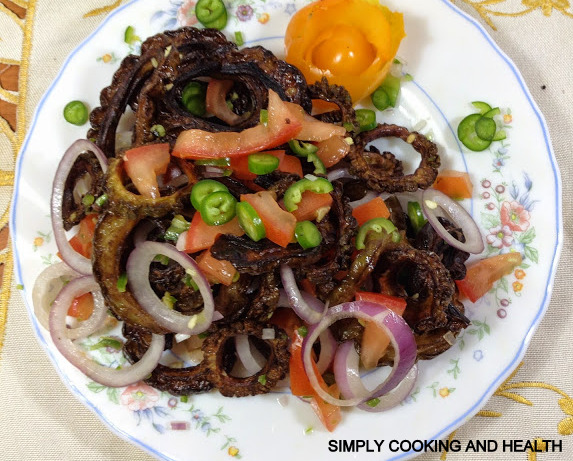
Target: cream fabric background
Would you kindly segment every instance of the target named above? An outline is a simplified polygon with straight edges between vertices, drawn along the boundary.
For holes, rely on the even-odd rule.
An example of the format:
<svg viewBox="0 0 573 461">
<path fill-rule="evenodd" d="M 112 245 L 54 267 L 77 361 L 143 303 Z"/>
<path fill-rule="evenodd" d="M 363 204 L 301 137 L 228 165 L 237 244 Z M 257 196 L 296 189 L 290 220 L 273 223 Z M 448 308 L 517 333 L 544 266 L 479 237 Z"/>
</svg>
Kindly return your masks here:
<svg viewBox="0 0 573 461">
<path fill-rule="evenodd" d="M 573 437 L 559 433 L 558 423 L 568 416 L 560 407 L 558 391 L 573 396 L 573 374 L 570 366 L 573 354 L 573 304 L 570 293 L 573 282 L 573 216 L 571 203 L 573 168 L 573 14 L 567 0 L 494 0 L 484 1 L 456 0 L 455 4 L 484 24 L 486 16 L 480 16 L 477 6 L 480 2 L 495 12 L 514 13 L 531 7 L 532 11 L 520 16 L 486 15 L 497 29 L 486 28 L 496 42 L 517 65 L 547 121 L 563 180 L 564 245 L 551 304 L 547 313 L 532 341 L 521 368 L 511 382 L 526 384 L 517 392 L 532 402 L 532 407 L 501 396 L 493 396 L 484 408 L 498 416 L 476 416 L 457 431 L 454 438 L 464 442 L 470 439 L 526 439 L 545 438 L 563 441 L 564 453 L 538 453 L 536 459 L 557 461 L 573 459 Z M 43 460 L 120 460 L 141 461 L 153 458 L 114 435 L 65 388 L 35 339 L 21 297 L 14 286 L 3 286 L 11 291 L 3 347 L 0 352 L 0 460 Z M 82 18 L 87 11 L 107 5 L 109 0 L 88 0 L 80 2 L 64 2 L 52 0 L 36 0 L 27 85 L 26 120 L 30 120 L 35 106 L 57 72 L 68 53 L 95 28 L 104 16 Z M 0 0 L 0 57 L 20 60 L 24 29 L 16 25 L 3 6 L 11 3 L 6 0 Z M 535 454 L 499 452 L 486 454 L 448 453 L 446 460 L 535 460 Z M 12 170 L 14 157 L 10 146 L 0 135 L 0 169 Z M 3 186 L 0 190 L 0 203 L 4 211 L 8 205 L 11 188 Z M 427 453 L 418 458 L 423 461 L 438 461 L 442 453 Z M 14 4 L 29 8 L 35 4 L 19 0 Z"/>
</svg>

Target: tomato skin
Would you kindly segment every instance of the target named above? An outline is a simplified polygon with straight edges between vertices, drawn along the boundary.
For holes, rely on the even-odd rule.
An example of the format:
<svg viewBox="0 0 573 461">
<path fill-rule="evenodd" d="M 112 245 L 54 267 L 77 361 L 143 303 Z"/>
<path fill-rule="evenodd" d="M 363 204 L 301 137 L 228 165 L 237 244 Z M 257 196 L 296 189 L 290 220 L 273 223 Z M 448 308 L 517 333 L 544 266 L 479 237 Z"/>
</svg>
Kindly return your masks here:
<svg viewBox="0 0 573 461">
<path fill-rule="evenodd" d="M 379 360 L 383 355 L 390 343 L 390 339 L 386 332 L 373 322 L 366 322 L 361 343 L 361 351 L 360 360 L 366 369 L 371 369 L 376 367 Z M 377 303 L 391 310 L 398 315 L 402 316 L 407 306 L 406 299 L 381 293 L 367 292 L 358 292 L 354 295 L 356 300 L 362 300 Z"/>
<path fill-rule="evenodd" d="M 211 283 L 220 283 L 227 286 L 231 285 L 237 272 L 234 266 L 229 261 L 223 260 L 219 260 L 213 257 L 210 251 L 206 250 L 197 257 L 196 261 L 199 268 Z"/>
<path fill-rule="evenodd" d="M 280 246 L 285 247 L 293 241 L 297 221 L 294 215 L 282 209 L 276 201 L 273 194 L 268 191 L 261 191 L 254 194 L 245 194 L 241 195 L 241 200 L 250 203 L 260 216 L 265 228 L 267 238 Z"/>
<path fill-rule="evenodd" d="M 172 154 L 177 157 L 191 159 L 204 159 L 241 156 L 279 146 L 294 138 L 302 128 L 302 124 L 298 119 L 293 117 L 292 112 L 274 91 L 269 90 L 268 117 L 268 125 L 261 124 L 238 132 L 220 132 L 212 133 L 197 129 L 184 130 L 177 138 Z"/>
<path fill-rule="evenodd" d="M 211 79 L 207 85 L 206 96 L 206 109 L 208 113 L 212 114 L 228 124 L 232 126 L 236 124 L 241 120 L 241 116 L 233 112 L 226 104 L 226 95 L 233 86 L 234 82 L 231 80 L 227 80 Z"/>
<path fill-rule="evenodd" d="M 170 147 L 168 143 L 146 145 L 127 150 L 123 156 L 125 170 L 136 188 L 141 195 L 154 199 L 159 197 L 159 190 L 157 182 L 157 175 L 166 173 L 170 160 Z"/>
<path fill-rule="evenodd" d="M 301 129 L 295 138 L 304 141 L 323 141 L 335 136 L 346 136 L 346 129 L 342 126 L 336 125 L 329 123 L 323 122 L 307 114 L 299 105 L 285 101 L 285 104 L 291 112 L 293 117 L 299 120 L 302 125 Z"/>
<path fill-rule="evenodd" d="M 87 258 L 91 260 L 93 249 L 93 240 L 97 219 L 97 214 L 88 214 L 80 221 L 78 233 L 70 239 L 69 243 L 75 251 Z"/>
<path fill-rule="evenodd" d="M 393 12 L 376 2 L 368 0 L 320 0 L 300 9 L 292 18 L 287 28 L 285 36 L 286 61 L 294 65 L 302 71 L 308 83 L 313 83 L 325 76 L 330 83 L 345 86 L 355 103 L 372 93 L 380 84 L 389 71 L 401 41 L 405 34 L 402 14 Z"/>
<path fill-rule="evenodd" d="M 515 267 L 521 265 L 522 261 L 522 257 L 520 253 L 516 252 L 501 254 L 477 261 L 467 266 L 466 275 L 464 279 L 455 281 L 460 293 L 474 303 L 484 295 L 492 288 L 494 283 L 502 277 L 511 273 Z"/>
<path fill-rule="evenodd" d="M 468 173 L 452 170 L 443 170 L 438 175 L 432 187 L 440 191 L 455 200 L 468 199 L 472 197 L 473 189 L 473 185 Z"/>
<path fill-rule="evenodd" d="M 244 232 L 239 225 L 238 220 L 236 217 L 227 223 L 219 226 L 210 226 L 205 223 L 201 217 L 200 213 L 196 212 L 193 217 L 186 235 L 184 251 L 187 253 L 193 253 L 210 248 L 214 243 L 217 237 L 222 234 L 230 234 L 240 236 L 244 234 Z"/>
<path fill-rule="evenodd" d="M 320 213 L 323 217 L 327 208 L 330 209 L 334 198 L 328 193 L 317 193 L 310 191 L 303 192 L 301 201 L 297 204 L 298 208 L 291 213 L 293 214 L 299 222 L 307 220 L 313 221 L 317 219 Z"/>
<path fill-rule="evenodd" d="M 386 205 L 384 201 L 381 197 L 375 197 L 375 198 L 363 204 L 358 206 L 353 209 L 352 214 L 357 221 L 359 226 L 360 226 L 371 219 L 378 218 L 389 218 L 390 212 Z"/>
<path fill-rule="evenodd" d="M 94 308 L 94 303 L 92 294 L 88 292 L 74 299 L 68 310 L 67 315 L 74 317 L 78 320 L 83 321 L 88 319 L 92 315 Z"/>
</svg>

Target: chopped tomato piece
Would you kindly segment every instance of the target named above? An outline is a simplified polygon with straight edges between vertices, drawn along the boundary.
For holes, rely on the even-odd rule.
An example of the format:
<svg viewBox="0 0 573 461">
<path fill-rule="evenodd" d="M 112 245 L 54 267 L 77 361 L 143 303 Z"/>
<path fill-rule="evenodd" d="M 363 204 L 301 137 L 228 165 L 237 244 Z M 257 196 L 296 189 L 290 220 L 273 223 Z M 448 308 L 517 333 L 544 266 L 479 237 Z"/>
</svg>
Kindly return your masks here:
<svg viewBox="0 0 573 461">
<path fill-rule="evenodd" d="M 325 402 L 316 392 L 312 386 L 306 373 L 302 357 L 302 349 L 303 339 L 297 332 L 291 344 L 291 355 L 289 363 L 289 371 L 291 391 L 293 395 L 307 397 L 311 397 L 311 404 L 313 409 L 327 430 L 332 431 L 337 426 L 341 419 L 341 411 L 339 406 L 333 405 Z M 338 399 L 339 393 L 336 385 L 328 387 L 318 371 L 314 362 L 313 363 L 314 372 L 318 379 L 320 386 Z"/>
<path fill-rule="evenodd" d="M 332 196 L 328 193 L 317 193 L 310 191 L 303 192 L 301 201 L 297 204 L 298 208 L 291 213 L 296 217 L 297 221 L 303 221 L 308 220 L 312 221 L 323 217 L 330 210 L 333 200 Z"/>
<path fill-rule="evenodd" d="M 384 201 L 381 197 L 375 197 L 375 198 L 365 203 L 358 206 L 353 209 L 352 214 L 357 221 L 360 226 L 371 219 L 378 218 L 387 218 L 390 216 L 390 212 L 386 205 Z"/>
<path fill-rule="evenodd" d="M 241 120 L 241 116 L 233 112 L 227 105 L 226 98 L 227 94 L 234 84 L 233 80 L 227 80 L 211 79 L 208 84 L 206 92 L 206 108 L 207 112 L 215 116 L 221 120 L 232 126 L 236 124 Z"/>
<path fill-rule="evenodd" d="M 231 158 L 230 163 L 231 168 L 235 177 L 242 180 L 254 180 L 257 176 L 257 174 L 253 173 L 249 170 L 248 161 L 249 157 L 246 154 L 245 156 L 233 157 Z M 279 165 L 278 169 L 280 169 L 280 165 L 285 157 L 285 150 L 273 150 L 271 151 L 260 152 L 262 153 L 272 155 L 279 159 Z"/>
<path fill-rule="evenodd" d="M 305 141 L 323 141 L 335 136 L 346 136 L 346 129 L 342 126 L 336 125 L 329 123 L 323 122 L 309 115 L 297 104 L 286 102 L 285 104 L 289 107 L 294 117 L 296 117 L 302 124 L 302 128 L 295 138 Z"/>
<path fill-rule="evenodd" d="M 370 369 L 376 367 L 379 360 L 383 355 L 390 343 L 390 339 L 386 332 L 373 322 L 365 322 L 365 326 L 361 342 L 361 350 L 360 359 L 365 368 Z M 402 316 L 406 308 L 406 300 L 402 298 L 381 293 L 365 292 L 357 292 L 355 296 L 356 300 L 368 301 L 382 305 L 396 313 L 398 315 Z"/>
<path fill-rule="evenodd" d="M 516 252 L 501 254 L 480 260 L 468 265 L 465 278 L 462 280 L 456 280 L 456 284 L 460 292 L 471 301 L 475 302 L 488 292 L 492 288 L 494 283 L 502 277 L 511 273 L 515 267 L 519 266 L 522 262 L 522 257 L 520 253 Z"/>
<path fill-rule="evenodd" d="M 317 293 L 316 292 L 316 286 L 307 278 L 300 280 L 300 282 L 301 288 L 305 291 L 316 297 Z"/>
<path fill-rule="evenodd" d="M 239 156 L 261 151 L 279 146 L 296 137 L 302 128 L 302 123 L 292 115 L 292 111 L 273 90 L 269 90 L 268 117 L 268 123 L 249 128 L 239 132 L 209 132 L 197 129 L 191 129 L 182 132 L 177 139 L 172 154 L 177 157 L 193 159 L 203 159 Z"/>
<path fill-rule="evenodd" d="M 92 314 L 94 309 L 94 303 L 92 294 L 88 292 L 75 298 L 72 302 L 68 310 L 67 315 L 75 318 L 81 321 L 87 320 Z"/>
<path fill-rule="evenodd" d="M 230 221 L 222 225 L 216 226 L 211 226 L 205 223 L 201 217 L 200 213 L 196 212 L 193 217 L 186 235 L 185 246 L 184 251 L 187 253 L 193 253 L 210 248 L 214 243 L 217 237 L 222 234 L 230 234 L 240 236 L 244 234 L 244 232 L 240 226 L 236 217 Z"/>
<path fill-rule="evenodd" d="M 170 160 L 170 156 L 169 151 L 170 147 L 168 143 L 161 144 L 152 144 L 134 148 L 125 152 L 123 159 L 126 172 L 136 188 L 141 195 L 151 198 L 158 198 L 160 194 L 156 176 L 166 173 Z"/>
<path fill-rule="evenodd" d="M 350 147 L 349 145 L 342 136 L 334 136 L 326 140 L 318 143 L 317 142 L 318 150 L 316 154 L 323 163 L 326 168 L 328 168 L 336 164 L 350 152 Z"/>
<path fill-rule="evenodd" d="M 439 173 L 432 187 L 440 191 L 453 199 L 458 200 L 470 198 L 472 197 L 473 185 L 468 173 L 451 170 L 444 170 Z"/>
<path fill-rule="evenodd" d="M 293 241 L 297 221 L 294 215 L 282 209 L 276 201 L 273 193 L 266 191 L 261 191 L 254 194 L 245 194 L 241 195 L 241 200 L 249 202 L 257 212 L 262 221 L 265 228 L 267 238 L 280 246 L 285 247 Z"/>
<path fill-rule="evenodd" d="M 295 341 L 295 336 L 297 333 L 298 328 L 299 328 L 305 324 L 296 314 L 293 309 L 284 307 L 286 308 L 279 308 L 274 311 L 272 316 L 269 321 L 272 324 L 277 326 L 285 331 L 291 340 Z"/>
<path fill-rule="evenodd" d="M 291 155 L 285 155 L 281 161 L 279 165 L 278 170 L 282 172 L 296 174 L 302 178 L 303 176 L 302 164 L 299 158 Z"/>
<path fill-rule="evenodd" d="M 197 257 L 197 264 L 199 268 L 211 283 L 221 283 L 228 286 L 232 284 L 234 278 L 237 272 L 234 266 L 228 261 L 215 259 L 210 251 L 206 250 Z"/>
<path fill-rule="evenodd" d="M 78 233 L 70 239 L 69 243 L 75 251 L 89 259 L 91 258 L 93 249 L 93 240 L 97 219 L 97 214 L 88 214 L 80 221 Z"/>
</svg>

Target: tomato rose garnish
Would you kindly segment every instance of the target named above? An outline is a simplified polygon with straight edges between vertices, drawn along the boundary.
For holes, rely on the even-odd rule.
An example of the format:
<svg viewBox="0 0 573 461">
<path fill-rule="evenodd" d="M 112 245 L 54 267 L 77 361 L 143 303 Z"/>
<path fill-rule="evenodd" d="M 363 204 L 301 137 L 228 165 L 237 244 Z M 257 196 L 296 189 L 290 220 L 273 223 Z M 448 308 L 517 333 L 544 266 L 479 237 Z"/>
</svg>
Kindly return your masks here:
<svg viewBox="0 0 573 461">
<path fill-rule="evenodd" d="M 377 0 L 319 0 L 300 10 L 293 17 L 288 25 L 285 38 L 286 52 L 286 61 L 300 69 L 309 83 L 313 83 L 325 76 L 331 84 L 343 85 L 349 92 L 354 103 L 369 95 L 380 85 L 389 71 L 404 34 L 403 14 L 392 12 L 386 7 L 379 4 Z"/>
</svg>

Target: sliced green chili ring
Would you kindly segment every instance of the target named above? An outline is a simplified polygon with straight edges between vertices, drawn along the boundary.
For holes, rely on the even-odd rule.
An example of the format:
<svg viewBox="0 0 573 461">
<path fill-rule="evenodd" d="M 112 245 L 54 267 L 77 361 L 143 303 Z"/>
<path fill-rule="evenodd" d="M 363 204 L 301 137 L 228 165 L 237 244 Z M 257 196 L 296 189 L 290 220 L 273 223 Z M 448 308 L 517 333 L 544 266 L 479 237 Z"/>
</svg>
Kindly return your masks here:
<svg viewBox="0 0 573 461">
<path fill-rule="evenodd" d="M 483 115 L 484 114 L 490 111 L 492 108 L 488 103 L 481 101 L 475 101 L 471 103 L 473 104 L 472 105 L 480 111 L 479 113 Z"/>
<path fill-rule="evenodd" d="M 312 143 L 300 141 L 295 139 L 288 142 L 290 148 L 295 155 L 302 157 L 306 157 L 310 154 L 318 152 L 318 147 Z"/>
<path fill-rule="evenodd" d="M 424 216 L 420 203 L 415 201 L 409 201 L 407 207 L 407 213 L 411 224 L 413 228 L 416 233 L 426 224 L 427 220 Z"/>
<path fill-rule="evenodd" d="M 203 82 L 195 81 L 190 81 L 184 88 L 181 95 L 181 100 L 185 109 L 193 115 L 198 116 L 204 116 L 206 112 L 206 101 L 205 103 L 207 85 Z"/>
<path fill-rule="evenodd" d="M 390 99 L 384 88 L 378 88 L 372 93 L 371 98 L 373 104 L 378 110 L 382 111 L 386 109 L 390 106 Z"/>
<path fill-rule="evenodd" d="M 457 134 L 461 142 L 469 149 L 473 151 L 482 151 L 488 148 L 491 144 L 491 140 L 485 140 L 479 137 L 476 132 L 476 122 L 483 117 L 480 113 L 476 113 L 469 115 L 462 120 L 458 126 Z"/>
<path fill-rule="evenodd" d="M 393 234 L 396 230 L 395 225 L 389 220 L 385 218 L 373 218 L 365 223 L 361 226 L 356 237 L 355 244 L 357 249 L 361 250 L 365 248 L 365 241 L 366 237 L 369 232 L 378 232 L 376 233 L 386 232 L 389 234 Z M 400 235 L 396 233 L 398 236 Z"/>
<path fill-rule="evenodd" d="M 164 127 L 162 125 L 158 124 L 154 125 L 150 128 L 151 133 L 156 137 L 161 138 L 165 136 L 166 135 L 166 131 Z"/>
<path fill-rule="evenodd" d="M 305 249 L 315 248 L 315 247 L 319 246 L 322 241 L 322 236 L 316 225 L 310 221 L 301 221 L 296 224 L 295 231 L 295 236 L 297 241 L 302 248 Z"/>
<path fill-rule="evenodd" d="M 317 177 L 313 179 L 304 178 L 291 185 L 286 191 L 283 198 L 285 207 L 287 211 L 291 212 L 297 209 L 302 197 L 303 192 L 310 191 L 317 193 L 330 193 L 333 189 L 333 185 L 326 179 Z"/>
<path fill-rule="evenodd" d="M 356 109 L 355 112 L 356 118 L 359 124 L 360 132 L 367 131 L 374 129 L 377 125 L 376 114 L 373 110 L 367 109 Z"/>
<path fill-rule="evenodd" d="M 70 101 L 64 108 L 63 113 L 64 118 L 67 122 L 77 126 L 81 126 L 85 124 L 88 120 L 89 116 L 89 112 L 86 106 L 83 102 L 78 100 Z"/>
<path fill-rule="evenodd" d="M 495 121 L 491 118 L 483 116 L 476 120 L 475 127 L 475 131 L 478 137 L 486 141 L 492 141 L 496 131 L 497 127 Z"/>
<path fill-rule="evenodd" d="M 235 217 L 236 198 L 227 191 L 217 191 L 208 195 L 202 200 L 200 209 L 201 217 L 206 224 L 215 226 L 225 224 Z"/>
<path fill-rule="evenodd" d="M 313 172 L 313 174 L 326 174 L 327 172 L 326 168 L 324 164 L 320 158 L 315 154 L 317 153 L 310 153 L 306 158 L 307 161 L 313 163 L 313 164 L 315 168 Z"/>
<path fill-rule="evenodd" d="M 196 210 L 200 210 L 202 202 L 207 196 L 215 192 L 221 191 L 228 192 L 228 188 L 223 184 L 219 182 L 212 179 L 205 179 L 198 182 L 192 187 L 190 199 L 193 206 Z"/>
<path fill-rule="evenodd" d="M 180 235 L 185 231 L 189 229 L 190 224 L 182 215 L 178 214 L 173 217 L 173 218 L 169 227 L 166 232 L 164 236 L 165 240 L 177 241 Z"/>
<path fill-rule="evenodd" d="M 238 202 L 236 205 L 236 213 L 240 227 L 242 228 L 250 239 L 256 242 L 266 237 L 266 231 L 263 223 L 257 211 L 247 202 Z"/>
<path fill-rule="evenodd" d="M 250 172 L 255 174 L 260 175 L 268 174 L 274 171 L 278 168 L 280 161 L 276 156 L 270 154 L 262 153 L 256 153 L 248 156 L 248 168 Z"/>
<path fill-rule="evenodd" d="M 86 207 L 90 207 L 95 201 L 95 197 L 91 194 L 87 194 L 83 196 L 82 201 L 82 205 L 84 205 Z"/>
<path fill-rule="evenodd" d="M 205 24 L 210 23 L 218 19 L 222 16 L 226 9 L 224 4 L 222 0 L 199 0 L 195 7 L 195 14 L 198 21 L 205 25 Z"/>
<path fill-rule="evenodd" d="M 221 30 L 227 25 L 228 19 L 227 11 L 225 8 L 221 16 L 215 20 L 210 22 L 204 23 L 202 24 L 207 28 L 211 28 L 219 30 Z"/>
</svg>

